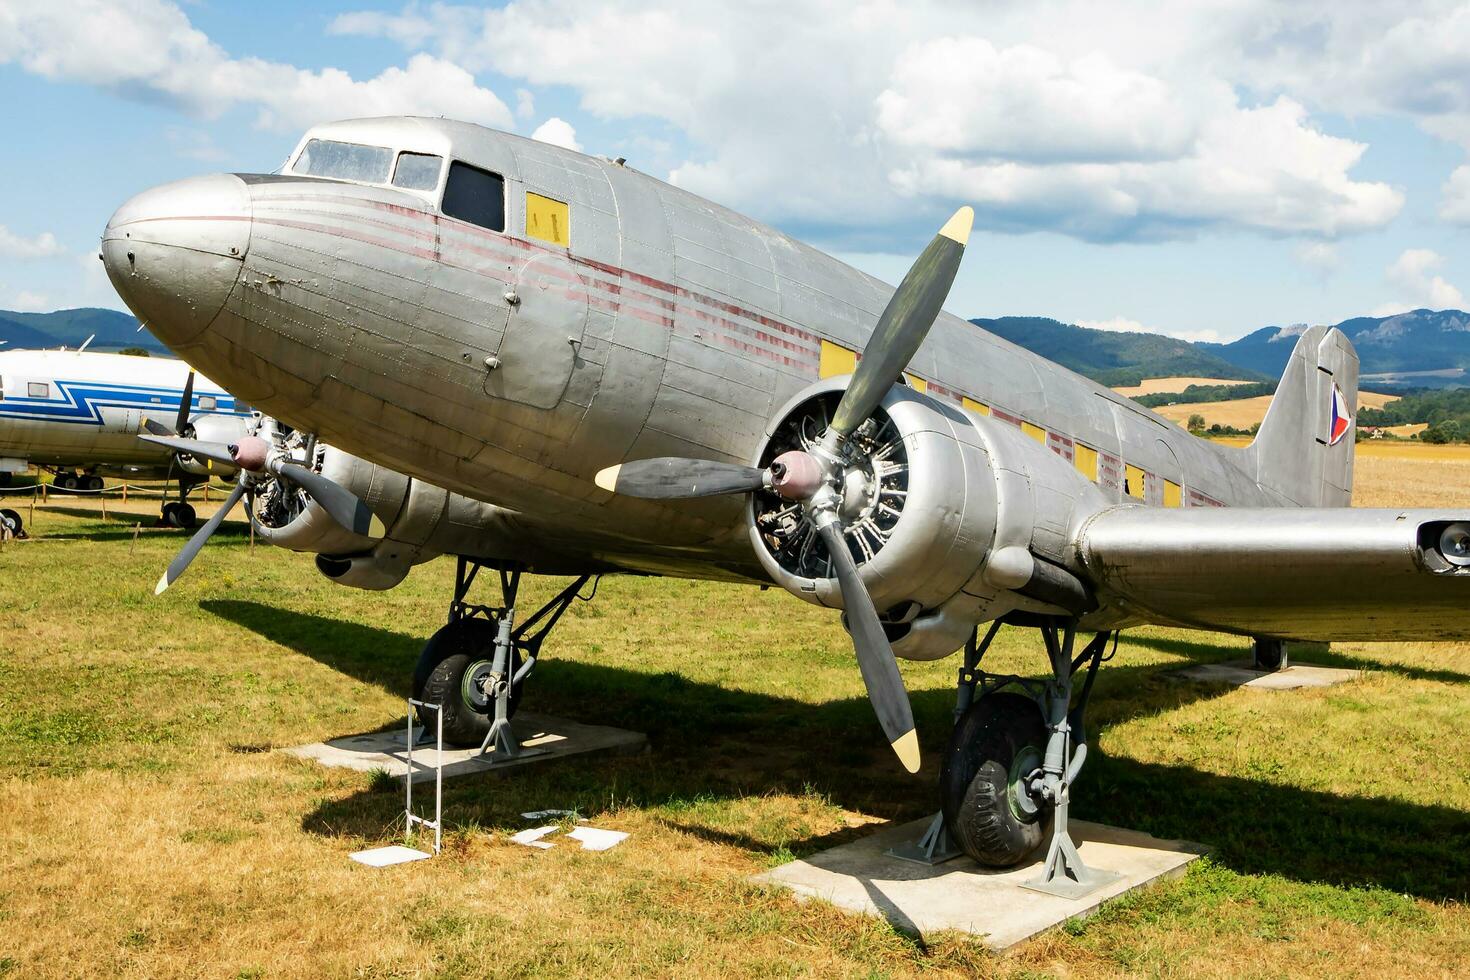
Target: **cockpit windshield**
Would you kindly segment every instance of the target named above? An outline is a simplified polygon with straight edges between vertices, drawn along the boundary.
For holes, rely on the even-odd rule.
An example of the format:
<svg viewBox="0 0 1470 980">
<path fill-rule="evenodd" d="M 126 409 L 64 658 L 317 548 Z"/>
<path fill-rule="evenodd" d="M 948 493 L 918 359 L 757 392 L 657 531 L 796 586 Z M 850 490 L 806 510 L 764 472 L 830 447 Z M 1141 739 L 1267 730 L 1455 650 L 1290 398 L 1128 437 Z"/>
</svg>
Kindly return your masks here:
<svg viewBox="0 0 1470 980">
<path fill-rule="evenodd" d="M 412 190 L 431 191 L 437 189 L 444 158 L 438 155 L 405 151 L 398 154 L 395 166 L 394 151 L 390 148 L 323 139 L 310 139 L 291 166 L 291 172 L 303 175 L 386 185 Z"/>
<path fill-rule="evenodd" d="M 299 174 L 374 183 L 387 183 L 393 158 L 393 151 L 387 148 L 312 138 L 306 145 L 293 165 L 292 172 Z"/>
</svg>

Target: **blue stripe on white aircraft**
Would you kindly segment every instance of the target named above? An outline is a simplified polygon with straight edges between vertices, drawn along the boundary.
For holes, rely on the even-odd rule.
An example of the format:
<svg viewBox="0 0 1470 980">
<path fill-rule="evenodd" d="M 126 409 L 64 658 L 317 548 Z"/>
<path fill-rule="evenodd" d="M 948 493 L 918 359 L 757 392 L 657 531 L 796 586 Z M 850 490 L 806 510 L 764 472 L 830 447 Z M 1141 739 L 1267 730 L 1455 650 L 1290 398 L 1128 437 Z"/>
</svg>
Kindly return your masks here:
<svg viewBox="0 0 1470 980">
<path fill-rule="evenodd" d="M 100 490 L 103 472 L 137 476 L 176 477 L 180 480 L 180 500 L 164 505 L 166 523 L 193 525 L 192 510 L 183 499 L 189 486 L 205 481 L 213 471 L 208 466 L 137 439 L 149 421 L 173 430 L 182 425 L 196 437 L 226 443 L 239 440 L 250 417 L 250 408 L 207 379 L 193 374 L 185 362 L 168 358 L 149 358 L 94 352 L 54 350 L 36 351 L 0 351 L 0 486 L 33 465 L 56 472 L 55 486 L 69 490 Z M 179 411 L 189 390 L 187 410 Z"/>
</svg>

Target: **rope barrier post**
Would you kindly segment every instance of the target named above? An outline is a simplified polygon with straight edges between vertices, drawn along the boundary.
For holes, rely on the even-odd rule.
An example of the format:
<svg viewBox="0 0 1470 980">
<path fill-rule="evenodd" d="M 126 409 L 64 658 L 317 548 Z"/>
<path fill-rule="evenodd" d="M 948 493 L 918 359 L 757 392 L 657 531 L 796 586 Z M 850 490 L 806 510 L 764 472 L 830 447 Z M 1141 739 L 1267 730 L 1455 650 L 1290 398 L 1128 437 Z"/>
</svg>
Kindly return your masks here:
<svg viewBox="0 0 1470 980">
<path fill-rule="evenodd" d="M 122 503 L 126 506 L 127 502 L 127 498 L 129 486 L 126 482 L 122 486 Z"/>
<path fill-rule="evenodd" d="M 104 488 L 98 491 L 98 496 L 101 506 L 102 521 L 105 523 L 108 519 L 106 504 L 106 489 L 104 485 Z"/>
<path fill-rule="evenodd" d="M 28 524 L 34 527 L 35 509 L 35 505 L 37 492 L 34 486 L 30 495 L 29 517 Z"/>
<path fill-rule="evenodd" d="M 130 546 L 130 557 L 134 554 L 141 527 L 141 521 L 135 524 L 135 525 Z"/>
</svg>

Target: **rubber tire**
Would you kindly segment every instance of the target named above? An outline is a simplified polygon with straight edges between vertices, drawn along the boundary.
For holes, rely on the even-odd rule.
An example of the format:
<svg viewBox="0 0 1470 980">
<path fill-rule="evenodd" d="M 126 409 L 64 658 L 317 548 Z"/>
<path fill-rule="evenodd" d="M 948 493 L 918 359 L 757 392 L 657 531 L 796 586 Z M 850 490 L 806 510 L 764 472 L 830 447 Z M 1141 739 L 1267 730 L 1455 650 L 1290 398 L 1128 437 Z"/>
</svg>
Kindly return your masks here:
<svg viewBox="0 0 1470 980">
<path fill-rule="evenodd" d="M 104 489 L 105 483 L 102 477 L 94 475 L 82 477 L 82 488 L 90 492 L 99 492 Z"/>
<path fill-rule="evenodd" d="M 174 526 L 189 530 L 194 529 L 198 523 L 197 516 L 194 508 L 188 502 L 181 502 L 176 505 L 173 517 Z"/>
<path fill-rule="evenodd" d="M 78 479 L 75 474 L 67 473 L 60 473 L 53 480 L 53 488 L 68 492 L 76 490 L 78 486 Z"/>
<path fill-rule="evenodd" d="M 1044 755 L 1048 735 L 1039 707 L 1030 697 L 1012 692 L 992 692 L 971 705 L 955 726 L 944 760 L 940 780 L 941 802 L 947 828 L 957 847 L 985 867 L 1006 868 L 1019 864 L 1047 839 L 1054 814 L 1051 807 L 1045 805 L 1029 818 L 1017 813 L 1010 801 L 1010 770 L 1018 754 L 1029 745 L 1038 750 L 1037 765 Z"/>
<path fill-rule="evenodd" d="M 162 505 L 158 525 L 159 527 L 168 528 L 173 528 L 178 527 L 175 516 L 176 512 L 177 502 L 166 502 Z"/>
<path fill-rule="evenodd" d="M 1276 672 L 1289 666 L 1288 645 L 1286 641 L 1263 638 L 1255 638 L 1253 642 L 1253 668 L 1266 672 Z"/>
<path fill-rule="evenodd" d="M 442 705 L 444 739 L 446 743 L 464 747 L 479 747 L 488 733 L 494 716 L 476 711 L 463 697 L 464 674 L 472 664 L 492 658 L 497 629 L 496 624 L 480 616 L 458 620 L 440 628 L 425 645 L 414 671 L 413 690 L 416 699 Z M 522 684 L 512 689 L 507 709 L 512 718 L 519 704 Z M 433 712 L 417 709 L 419 722 L 433 731 L 436 722 Z M 519 667 L 519 655 L 513 657 L 512 672 Z"/>
<path fill-rule="evenodd" d="M 16 539 L 24 539 L 26 535 L 22 518 L 16 510 L 8 509 L 0 509 L 0 520 L 8 529 L 11 536 Z"/>
</svg>

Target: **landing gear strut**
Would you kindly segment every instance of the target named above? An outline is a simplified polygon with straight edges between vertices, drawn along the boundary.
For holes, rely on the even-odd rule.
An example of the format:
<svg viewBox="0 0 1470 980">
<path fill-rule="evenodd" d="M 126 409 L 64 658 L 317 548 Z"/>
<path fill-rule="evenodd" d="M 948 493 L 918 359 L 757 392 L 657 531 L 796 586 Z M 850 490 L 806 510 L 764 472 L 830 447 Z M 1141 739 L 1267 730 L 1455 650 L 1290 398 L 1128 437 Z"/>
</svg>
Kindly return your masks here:
<svg viewBox="0 0 1470 980">
<path fill-rule="evenodd" d="M 582 597 L 581 590 L 593 576 L 581 575 L 517 627 L 515 610 L 522 569 L 514 563 L 498 569 L 502 602 L 496 606 L 471 603 L 466 600 L 483 563 L 459 557 L 454 597 L 450 605 L 449 620 L 426 644 L 414 674 L 414 698 L 436 705 L 443 713 L 444 741 L 461 746 L 480 746 L 481 754 L 510 759 L 538 753 L 521 747 L 510 724 L 519 701 L 521 687 L 536 666 L 543 641 L 574 600 L 590 601 L 597 589 Z M 420 722 L 427 727 L 433 720 L 433 712 L 420 713 Z"/>
<path fill-rule="evenodd" d="M 984 866 L 1009 867 L 1019 863 L 1050 838 L 1042 875 L 1025 885 L 1039 891 L 1076 898 L 1118 877 L 1088 868 L 1082 861 L 1068 830 L 1070 790 L 1088 754 L 1083 716 L 1098 666 L 1112 655 L 1103 656 L 1111 633 L 1098 633 L 1075 657 L 1076 620 L 1030 616 L 1011 621 L 1040 628 L 1053 676 L 1047 681 L 984 672 L 979 665 L 1002 623 L 993 623 L 982 640 L 977 632 L 967 644 L 957 686 L 956 725 L 945 755 L 940 782 L 942 810 L 918 845 L 893 852 L 897 856 L 933 864 L 963 852 Z M 1079 670 L 1087 671 L 1074 706 L 1073 678 Z"/>
</svg>

